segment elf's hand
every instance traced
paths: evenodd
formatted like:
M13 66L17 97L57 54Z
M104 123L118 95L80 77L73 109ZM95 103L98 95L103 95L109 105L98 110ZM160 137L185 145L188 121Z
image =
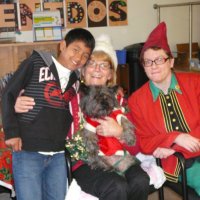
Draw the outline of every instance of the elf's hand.
M153 153L153 155L154 157L162 159L162 158L166 158L175 153L175 150L168 148L163 148L160 147L156 148L156 149Z

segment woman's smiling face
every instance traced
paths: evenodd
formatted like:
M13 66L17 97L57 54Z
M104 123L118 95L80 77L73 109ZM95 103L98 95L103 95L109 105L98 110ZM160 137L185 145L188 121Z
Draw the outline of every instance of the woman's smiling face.
M94 54L92 54L90 59L86 65L82 70L82 74L84 78L85 84L88 85L106 85L109 80L111 80L113 71L113 69L111 69L111 65L110 64L107 60L103 59L99 56L97 56Z

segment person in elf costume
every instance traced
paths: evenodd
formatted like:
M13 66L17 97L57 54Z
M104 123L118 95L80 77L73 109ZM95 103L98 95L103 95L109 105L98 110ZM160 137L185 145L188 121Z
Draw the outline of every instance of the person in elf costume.
M128 104L132 114L134 124L136 128L136 133L142 152L146 154L152 154L156 157L161 159L165 174L168 180L176 182L182 177L179 177L180 167L177 159L173 154L176 152L181 152L186 159L188 184L195 189L200 196L200 171L195 169L200 168L200 74L196 73L176 72L173 69L174 63L174 59L168 44L165 22L162 22L151 32L141 51L141 62L144 68L144 70L149 79L149 81L131 95L128 100Z

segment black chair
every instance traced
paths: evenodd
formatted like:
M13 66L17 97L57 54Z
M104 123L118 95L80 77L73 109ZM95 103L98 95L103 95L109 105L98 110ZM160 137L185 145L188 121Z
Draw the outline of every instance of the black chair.
M174 191L178 194L181 195L183 200L200 200L200 196L195 192L195 190L188 186L187 185L186 167L186 161L184 157L181 153L177 152L174 155L177 157L180 163L181 168L182 182L174 183L175 182L166 181L162 188L161 188L158 190L159 194L159 200L164 200L164 192L163 187L168 187ZM162 167L160 159L155 159L157 160L157 164Z
M72 175L72 170L71 159L69 151L66 149L65 150L65 155L67 168L67 172L68 182L68 187L71 183L73 178Z

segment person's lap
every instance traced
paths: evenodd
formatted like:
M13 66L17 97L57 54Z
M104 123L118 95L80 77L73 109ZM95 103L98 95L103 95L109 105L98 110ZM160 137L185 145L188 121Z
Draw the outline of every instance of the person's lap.
M85 165L83 165L74 172L73 173L73 177L75 178L82 189L84 191L98 197L101 200L108 200L113 199L124 200L128 199L133 200L135 199L146 200L148 196L149 188L149 178L147 174L143 171L139 165L130 167L127 171L126 174L126 178L114 172L111 172L105 171L101 169L92 170L89 166ZM141 189L138 190L138 189L141 185Z
M147 173L141 168L139 164L131 166L126 172L125 175L129 188L128 186L129 194L129 198L127 199L132 200L138 199L143 200L148 199L149 189L149 185L150 179Z

